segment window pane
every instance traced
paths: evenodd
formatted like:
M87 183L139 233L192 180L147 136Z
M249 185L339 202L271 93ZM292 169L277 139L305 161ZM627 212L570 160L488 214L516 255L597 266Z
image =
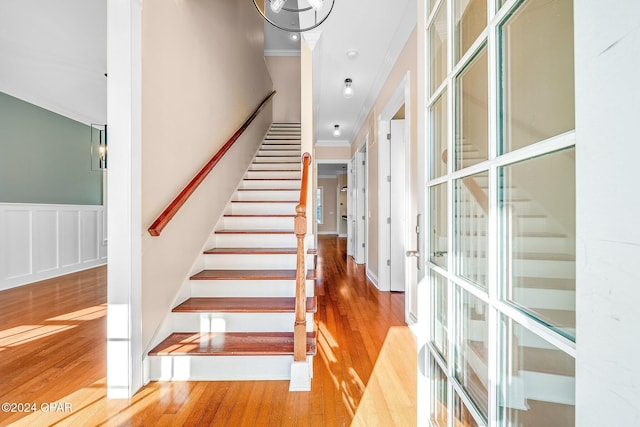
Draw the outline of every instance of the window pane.
M487 233L488 229L488 198L487 194L488 184L488 171L455 181L455 244L456 248L455 253L456 273L481 286L486 289L487 285L488 259L487 261L488 245Z
M488 308L486 303L466 291L459 289L457 297L456 311L455 364L455 376L483 415L488 417L488 312Z
M574 97L573 9L571 0L528 0L520 7L501 28L500 36L502 53L503 131L503 152L508 152L568 131L575 128Z
M500 414L504 424L513 427L543 426L548 427L569 427L575 425L575 359L560 350L545 340L508 318L502 317L502 334L505 345L502 349L503 355L501 363L503 372L501 384Z
M481 425L476 422L471 413L466 406L458 394L456 393L454 397L454 413L455 421L454 425L457 427L478 427Z
M455 0L454 4L456 40L456 61L461 58L487 25L487 0Z
M447 427L447 413L448 409L447 394L448 383L446 375L440 368L433 358L431 358L431 411L430 418L432 426L443 427Z
M319 224L323 224L323 187L318 187L316 193L316 213L317 223Z
M431 108L430 120L431 124L431 129L432 165L430 177L435 178L443 175L447 173L447 150L448 138L447 115L447 93L445 90L440 97L435 101Z
M448 244L447 239L448 235L447 226L447 188L446 183L430 187L430 228L431 232L430 241L430 261L444 268L447 268L447 246Z
M448 326L447 312L448 296L447 279L433 271L432 273L432 306L431 310L434 318L432 324L432 341L434 345L446 361L448 352L448 340L447 336Z
M480 53L466 68L456 80L457 87L455 151L456 165L457 170L476 164L488 158L488 73L487 50L485 46Z
M502 184L501 213L503 231L502 236L505 257L503 270L506 280L504 297L536 317L553 326L570 338L575 337L575 220L576 216L575 199L575 147L507 166L500 170Z
M447 73L447 40L446 1L443 1L440 6L432 23L429 28L430 52L430 94L432 94L443 81Z

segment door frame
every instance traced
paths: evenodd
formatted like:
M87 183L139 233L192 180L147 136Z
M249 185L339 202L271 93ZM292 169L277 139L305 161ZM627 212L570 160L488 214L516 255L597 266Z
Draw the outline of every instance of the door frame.
M357 264L368 264L368 223L368 179L367 175L368 169L368 154L369 134L367 133L362 144L357 149L354 156L356 169L355 174L354 190L356 197L354 201L354 210L356 226L354 230L355 239L354 259ZM363 200L362 213L358 209L358 202L359 188L363 188L362 194ZM358 256L358 247L364 247L363 252L361 257ZM364 161L364 168L360 169L358 163L360 161ZM362 221L362 233L357 233L360 226L359 221ZM357 172L362 170L362 176Z
M383 291L390 291L390 271L387 265L387 260L390 260L390 242L386 218L390 217L390 208L389 204L390 188L387 178L390 174L388 162L381 161L389 158L389 145L386 138L390 128L390 122L401 106L405 104L405 126L404 130L405 158L405 188L411 184L411 175L410 162L406 160L410 152L411 118L410 109L410 74L408 70L378 117L378 191L379 195L378 204L378 281L377 288ZM409 263L405 256L405 306L408 306L411 291L409 268ZM409 191L406 191L404 201L404 217L405 224L412 224L410 217ZM405 227L403 234L404 243L412 241L409 235L409 227Z
M317 182L318 178L320 177L318 171L319 170L318 166L322 164L341 164L346 166L348 170L350 159L321 159L314 161L314 176L316 180L316 188L318 187ZM336 217L333 219L329 219L336 221L336 235L339 235L339 200L339 196L330 191L329 194L333 194L328 197L335 197L336 203ZM323 196L326 200L327 193L323 191ZM316 232L316 235L325 234L325 233ZM314 224L317 228L317 221L314 221ZM328 220L323 217L323 221Z

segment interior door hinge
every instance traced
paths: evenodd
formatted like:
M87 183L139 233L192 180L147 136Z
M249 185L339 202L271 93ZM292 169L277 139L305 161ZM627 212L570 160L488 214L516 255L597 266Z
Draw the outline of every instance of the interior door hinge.
M387 177L387 182L391 182L391 177L389 174Z
M391 265L391 261L389 258L387 261L387 266L390 266Z
M387 220L387 224L391 224L391 217L388 217Z
M391 138L391 133L388 133L387 136L387 140L389 140L390 142Z

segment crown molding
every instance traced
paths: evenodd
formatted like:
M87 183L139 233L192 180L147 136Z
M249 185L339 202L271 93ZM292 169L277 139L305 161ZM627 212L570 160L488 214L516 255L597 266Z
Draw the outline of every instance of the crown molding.
M378 97L406 44L410 36L417 24L417 19L415 11L415 4L408 2L404 15L395 33L387 51L384 63L380 68L373 83L353 129L353 133L349 137L350 143L355 142L355 139L368 117Z

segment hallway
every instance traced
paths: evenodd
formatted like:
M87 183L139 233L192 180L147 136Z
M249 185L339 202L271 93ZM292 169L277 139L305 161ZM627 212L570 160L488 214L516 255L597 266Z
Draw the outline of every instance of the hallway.
M345 239L325 236L319 238L318 279L315 286L319 309L315 318L318 335L318 354L314 360L314 376L311 392L288 393L288 381L234 382L194 382L150 383L129 400L105 400L106 268L102 267L1 292L0 335L0 402L35 404L36 411L17 413L0 412L0 426L99 425L330 426L362 425L409 426L416 424L416 377L415 340L404 322L404 294L379 292L365 279L364 266L345 258Z

